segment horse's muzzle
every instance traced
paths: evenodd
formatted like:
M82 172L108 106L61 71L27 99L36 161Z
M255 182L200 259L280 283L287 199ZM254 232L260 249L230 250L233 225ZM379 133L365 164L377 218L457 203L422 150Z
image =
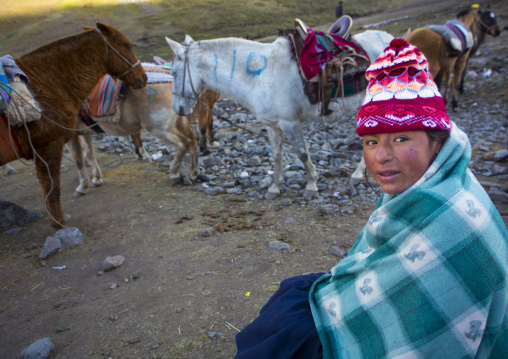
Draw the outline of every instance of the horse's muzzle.
M143 75L143 80L139 79L140 78L136 79L137 85L138 83L139 88L141 88L145 87L147 81L147 77L146 73L144 74Z

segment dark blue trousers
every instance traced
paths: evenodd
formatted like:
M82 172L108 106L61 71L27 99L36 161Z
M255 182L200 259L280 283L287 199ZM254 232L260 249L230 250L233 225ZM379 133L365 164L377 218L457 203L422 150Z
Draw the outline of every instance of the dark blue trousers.
M312 315L309 302L309 293L312 283L325 273L314 273L308 275L296 276L282 281L278 290L262 308L259 316L236 336L237 352L235 359L287 359L291 358L322 359L322 347Z

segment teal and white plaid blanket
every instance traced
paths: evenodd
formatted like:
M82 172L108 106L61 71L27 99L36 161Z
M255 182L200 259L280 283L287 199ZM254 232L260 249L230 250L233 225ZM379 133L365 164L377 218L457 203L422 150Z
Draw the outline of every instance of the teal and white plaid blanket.
M309 297L313 314L323 347L324 358L508 358L507 266L508 262L508 232L498 212L482 187L468 168L471 151L468 137L453 123L451 136L434 162L421 179L400 195L383 195L348 256L313 284Z

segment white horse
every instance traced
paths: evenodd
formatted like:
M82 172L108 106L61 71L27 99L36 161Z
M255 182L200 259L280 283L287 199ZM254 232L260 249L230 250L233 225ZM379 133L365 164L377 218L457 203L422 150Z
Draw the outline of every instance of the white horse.
M210 88L241 104L248 109L261 121L267 124L274 165L274 175L273 182L265 196L270 200L280 195L280 188L283 183L283 140L285 135L305 166L308 183L304 194L306 198L312 198L317 192L317 172L311 160L303 134L301 124L305 121L313 121L319 117L319 105L311 105L303 91L302 82L296 61L291 58L290 41L281 37L269 44L262 43L236 38L226 38L194 42L187 34L184 43L180 44L165 37L174 54L172 70L174 78L173 107L178 114L186 116L190 114L196 102L197 95L205 88ZM393 38L390 34L380 31L367 31L352 37L367 51L371 61L375 60ZM363 92L344 98L347 111L358 110L365 96ZM341 105L334 104L331 116L337 118L343 116L344 112Z

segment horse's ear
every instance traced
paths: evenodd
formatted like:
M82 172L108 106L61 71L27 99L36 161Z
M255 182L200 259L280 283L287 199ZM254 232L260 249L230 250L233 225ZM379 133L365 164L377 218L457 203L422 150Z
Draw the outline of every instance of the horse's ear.
M175 55L181 58L183 58L185 54L185 50L184 46L183 46L177 42L172 40L167 37L165 37L166 40L168 44L172 50Z
M91 30L95 30L96 28L92 26L82 26L82 28L86 31Z
M408 28L404 35L403 36L404 39L407 39L411 32L411 28Z
M186 34L185 37L184 43L183 44L185 45L189 45L193 43L194 41L191 36Z
M111 32L112 27L106 24L102 23L96 23L97 28L102 32L106 34Z

